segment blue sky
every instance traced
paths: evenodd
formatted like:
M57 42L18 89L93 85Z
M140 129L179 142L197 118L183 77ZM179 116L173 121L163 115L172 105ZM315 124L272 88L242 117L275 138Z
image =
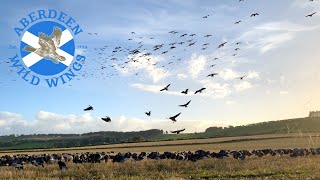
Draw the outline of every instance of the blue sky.
M304 16L320 9L320 1L310 2L306 0L246 0L242 3L235 0L217 1L176 0L158 1L103 1L99 0L89 1L70 0L65 1L2 1L0 8L1 57L0 72L0 91L1 95L0 114L0 127L4 129L0 134L41 133L51 132L76 133L105 130L126 131L159 128L166 130L186 128L188 132L203 131L209 126L222 125L238 125L264 121L307 116L309 110L320 110L319 82L320 76L319 70L319 17L316 13L311 19ZM18 45L20 41L13 29L21 18L38 9L53 9L64 12L73 17L85 31L75 38L77 45L87 45L88 49L84 52L80 49L75 51L86 56L85 66L82 71L87 77L80 76L66 85L51 89L44 86L33 86L24 82L6 62L9 58L14 56L17 50L8 48L9 45ZM133 49L139 46L139 41L143 41L143 52L151 52L150 62L160 64L156 66L147 65L146 59L140 58L140 63L128 63L123 70L119 64L129 57L126 53L116 53L117 62L112 61L110 56L115 47L119 46ZM169 43L190 40L197 41L193 47L180 46L164 55L160 53L169 49ZM189 88L192 92L203 87L207 88L202 95L181 96L181 91ZM182 112L177 123L173 124L166 117ZM111 124L102 123L99 118L108 115L114 120ZM94 106L95 110L86 114L81 110L88 105ZM189 108L183 110L178 105L192 100ZM160 92L161 87L171 83L170 92ZM161 51L153 51L152 47L157 44L165 44ZM218 77L208 78L207 74L218 72ZM225 47L217 50L217 46L224 42L228 42ZM201 50L203 43L211 43L206 50ZM242 82L236 78L243 75L248 75ZM143 113L152 110L152 116L148 117ZM179 31L176 35L168 34L171 30ZM249 16L257 11L261 15L254 17ZM95 49L108 46L103 52ZM185 32L189 37L180 38ZM239 20L243 21L238 25L233 24ZM209 33L213 37L203 38ZM101 65L108 67L101 71ZM99 35L87 35L95 32ZM198 34L194 37L190 37L193 33ZM217 65L213 68L209 68L213 64ZM206 19L201 17L211 15ZM137 34L130 34L133 30ZM213 61L216 56L219 60ZM233 49L240 48L238 52ZM238 55L233 57L234 52ZM235 44L241 42L240 46Z

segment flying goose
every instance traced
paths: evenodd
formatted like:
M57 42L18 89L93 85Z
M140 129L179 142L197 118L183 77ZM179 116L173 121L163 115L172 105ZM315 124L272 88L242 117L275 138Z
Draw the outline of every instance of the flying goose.
M58 64L60 60L61 61L65 61L66 59L65 57L60 55L56 52L59 48L62 31L59 27L54 27L54 29L51 35L49 36L41 32L39 34L39 39L38 43L40 46L40 48L36 48L29 46L24 47L23 51L33 52L40 56L49 60L51 60L56 64Z

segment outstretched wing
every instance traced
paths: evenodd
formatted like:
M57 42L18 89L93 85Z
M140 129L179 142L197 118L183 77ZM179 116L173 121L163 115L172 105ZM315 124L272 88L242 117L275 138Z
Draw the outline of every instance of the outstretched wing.
M176 115L171 118L177 119L176 118L181 115L181 113L180 113Z
M52 39L48 36L43 33L39 33L39 43L41 47L40 41L42 44L46 44L45 45L50 51L50 53L53 52L57 51L56 50L56 48L54 43Z
M59 47L61 38L62 32L61 28L57 27L54 27L54 29L51 35L50 36L50 37L53 41L56 48L57 48Z

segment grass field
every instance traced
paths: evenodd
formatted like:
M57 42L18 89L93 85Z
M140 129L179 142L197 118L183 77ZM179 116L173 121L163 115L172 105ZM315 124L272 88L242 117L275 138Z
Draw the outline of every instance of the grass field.
M266 157L260 158L254 157L241 161L230 158L221 160L217 159L207 159L196 162L192 162L171 160L161 160L157 161L151 160L147 160L139 162L128 161L120 164L114 164L110 162L98 164L68 164L69 168L66 172L61 172L56 165L48 165L44 168L31 166L26 166L23 171L16 170L10 167L0 168L0 179L100 179L185 179L270 179L320 179L320 157L314 156L309 157L301 157L297 158L283 157Z
M242 161L231 158L223 159L206 159L195 162L168 160L144 160L140 162L128 161L124 163L116 164L110 162L98 164L76 164L68 163L69 169L65 172L61 173L57 165L46 165L45 168L27 165L22 172L11 167L0 167L0 179L262 179L320 179L320 156L313 156L293 158L287 156L279 157L266 156L261 158L255 157L250 157ZM155 151L193 151L201 149L205 150L216 151L223 149L239 150L244 149L250 150L255 149L274 148L305 148L318 147L319 143L317 133L312 134L289 134L248 136L205 139L140 143L117 145L111 145L66 149L55 149L32 152L22 152L25 154L48 153L62 153L115 151L116 152L139 152L144 151L148 152ZM9 154L17 154L20 152L2 152L0 155Z

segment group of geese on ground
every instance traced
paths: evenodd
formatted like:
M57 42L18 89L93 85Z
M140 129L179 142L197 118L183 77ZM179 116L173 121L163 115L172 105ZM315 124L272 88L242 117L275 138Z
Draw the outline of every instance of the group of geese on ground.
M168 151L164 152L153 151L148 153L144 152L137 153L133 152L121 153L115 153L114 151L108 152L93 152L53 154L42 154L34 155L20 154L12 156L4 155L6 156L0 156L0 167L10 166L23 171L25 165L29 164L35 166L44 168L46 165L53 164L57 164L59 168L62 172L68 169L67 164L101 163L103 162L107 163L111 161L113 163L122 163L131 160L131 161L154 160L168 160L187 161L196 162L200 160L212 158L217 159L225 159L231 157L237 160L244 160L249 157L255 157L259 158L267 156L280 157L287 157L296 158L301 157L316 156L320 155L320 148L295 148L291 149L256 149L251 151L249 150L221 150L218 152L202 150L198 150L194 152L189 151L173 152Z

